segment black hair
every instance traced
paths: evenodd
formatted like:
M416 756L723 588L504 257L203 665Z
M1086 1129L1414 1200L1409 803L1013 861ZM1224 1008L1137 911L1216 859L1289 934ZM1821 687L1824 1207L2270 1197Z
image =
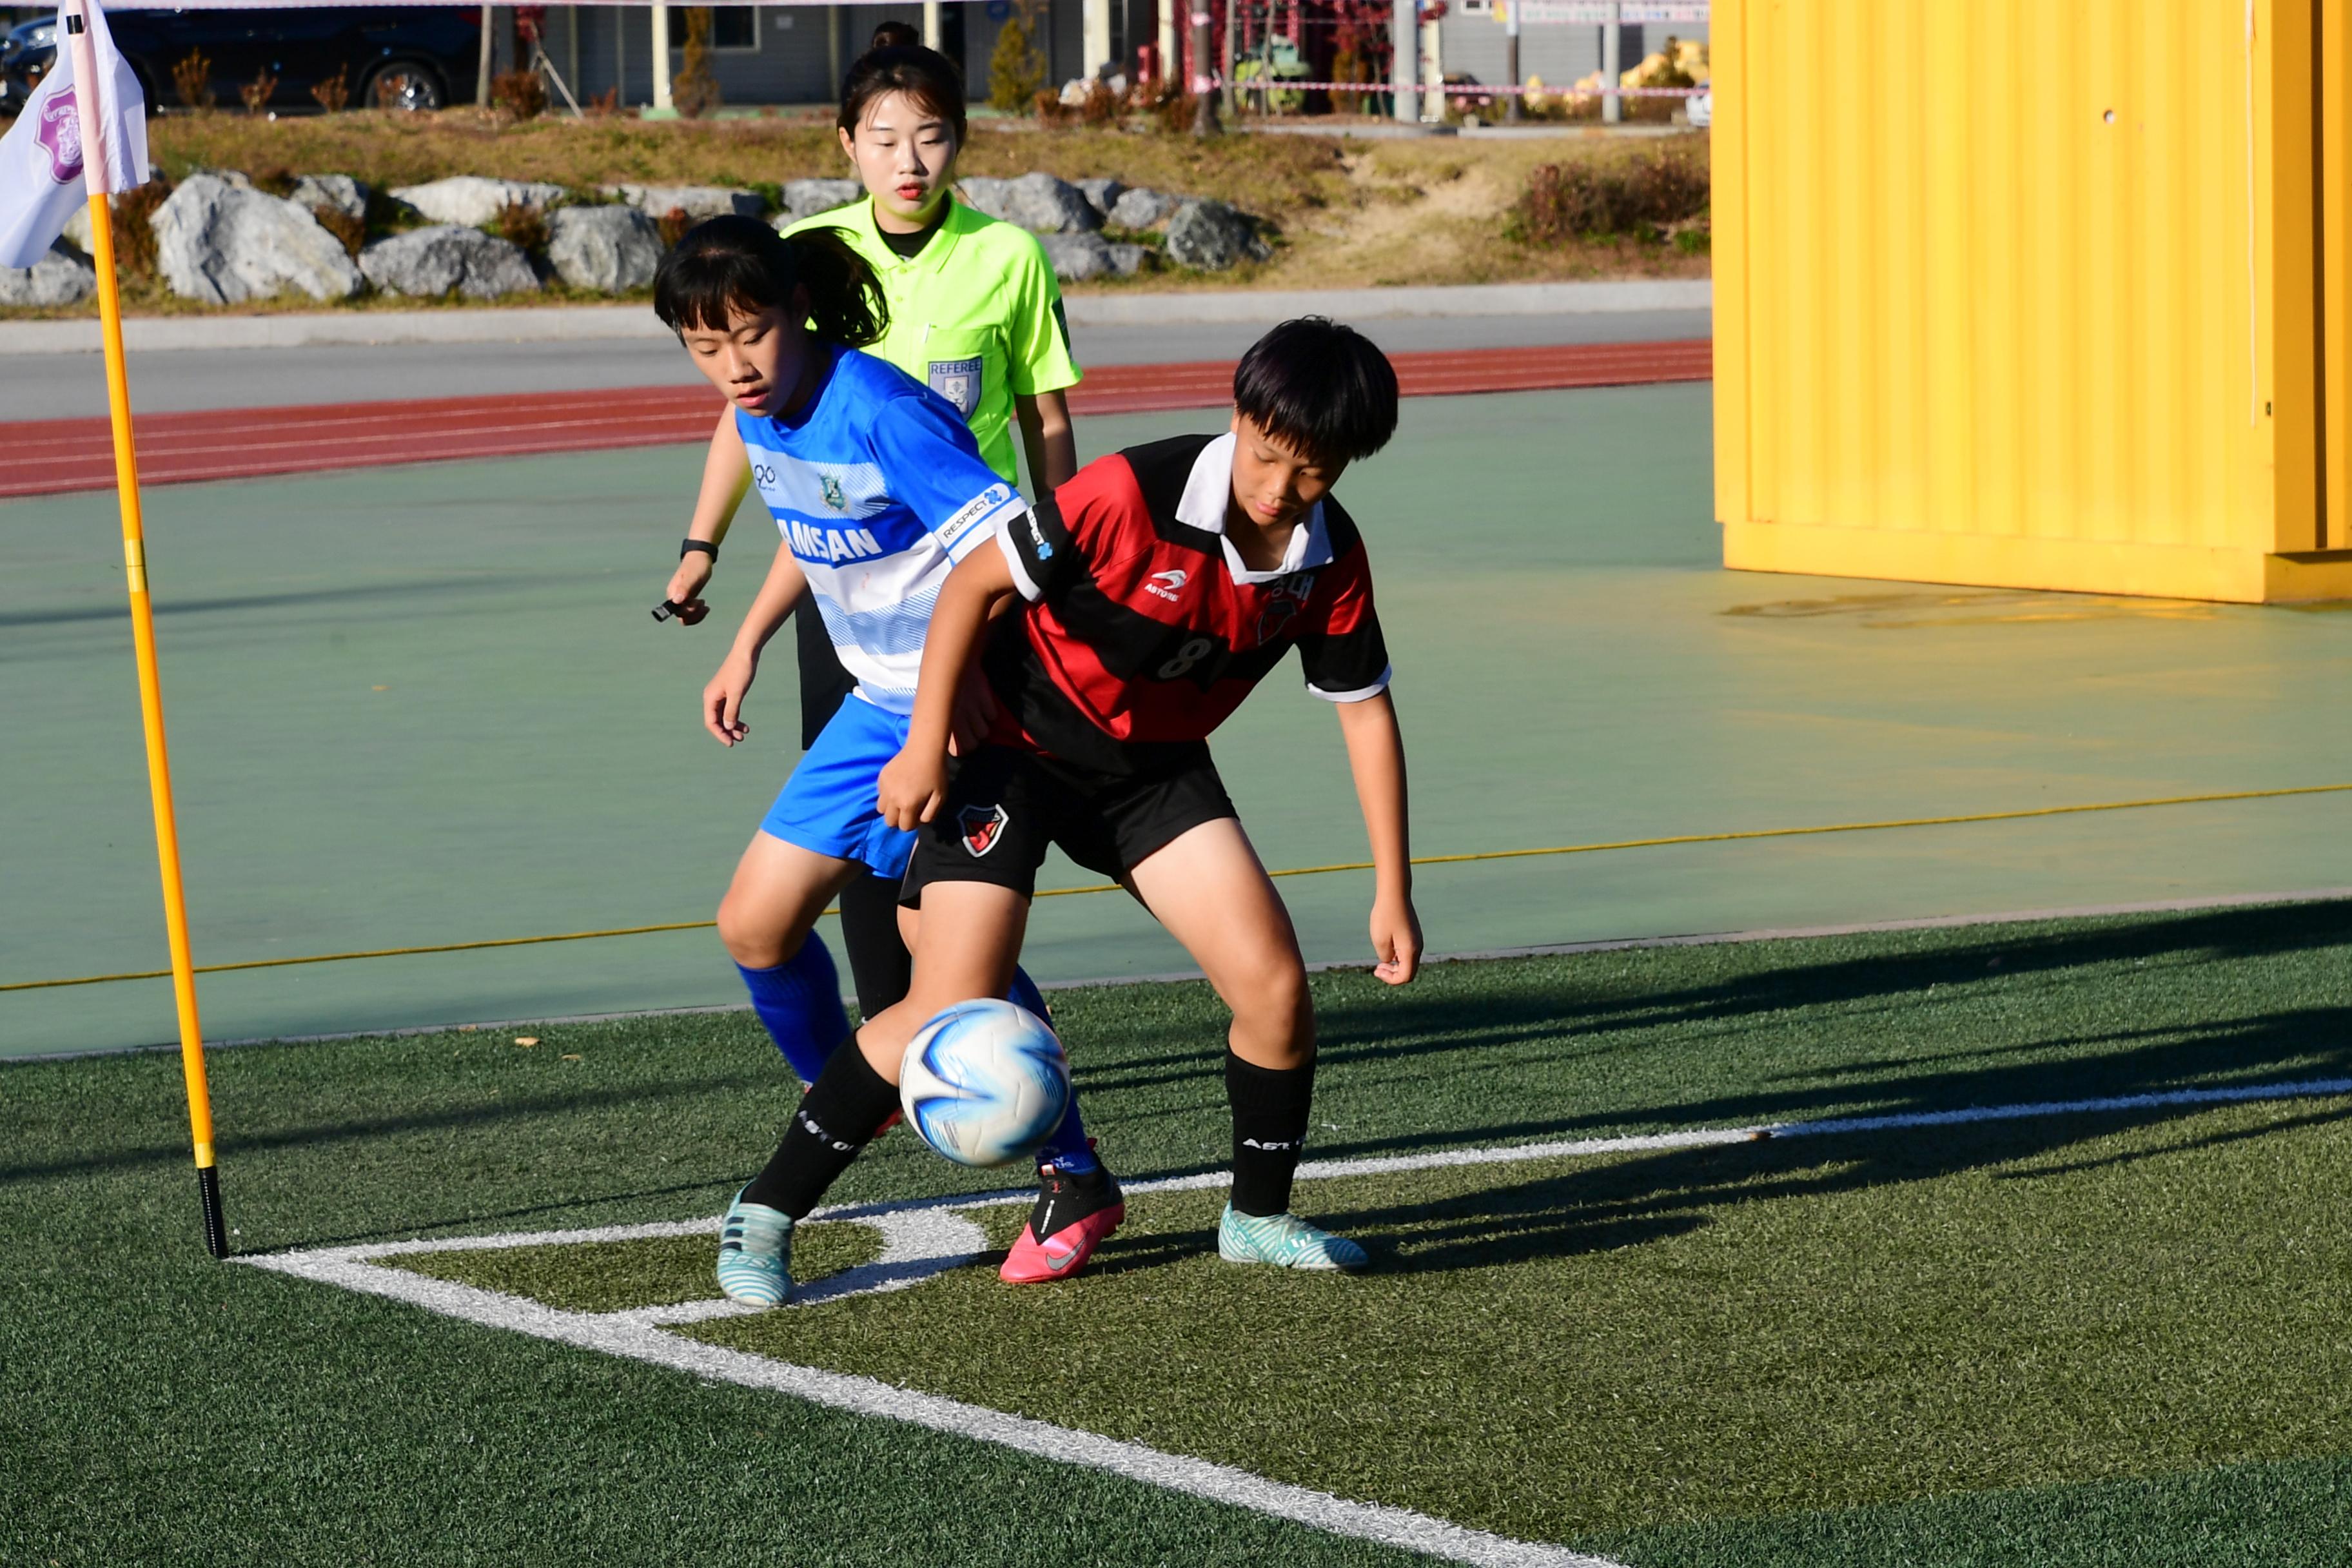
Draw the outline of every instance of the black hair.
M1235 411L1266 432L1320 462L1343 463L1372 455L1386 444L1397 427L1399 390L1395 371L1381 350L1357 331L1322 317L1308 316L1282 322L1256 342L1241 359L1234 377Z
M790 304L796 289L806 289L810 321L818 336L854 347L876 342L887 331L887 306L877 278L836 228L804 229L788 239L768 224L739 214L710 218L690 228L663 258L654 279L654 306L658 318L672 330L726 330L730 309L749 313Z
M949 122L960 151L967 142L967 110L964 82L958 68L943 55L919 45L883 45L881 35L892 23L877 29L877 45L856 61L845 79L836 123L853 136L873 100L891 92L903 92L928 111Z
M921 35L916 27L903 21L887 20L877 26L869 43L869 49L906 47L918 47L922 46Z

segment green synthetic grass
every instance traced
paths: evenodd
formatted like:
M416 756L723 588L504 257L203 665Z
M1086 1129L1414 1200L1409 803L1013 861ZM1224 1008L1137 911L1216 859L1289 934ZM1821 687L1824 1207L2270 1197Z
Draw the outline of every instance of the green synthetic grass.
M2296 1456L2352 1447L2352 1237L2318 1194L2352 1172L2352 1102L2335 1100L2155 1118L2155 1125L2046 1121L1315 1183L1300 1205L1368 1245L1376 1271L1352 1281L1228 1268L1212 1256L1220 1194L1142 1198L1083 1289L1018 1295L969 1268L907 1293L702 1324L686 1331L731 1348L872 1376L1521 1537L1549 1540L1662 1521L1861 1506L1918 1497Z
M1760 1403L1725 1442L1651 1415L1660 1444L1540 1491L1546 1517L1641 1568L1817 1562L2165 1563L2326 1562L2344 1535L2341 1304L2351 1280L2329 1234L2345 1186L2338 1102L1947 1129L1915 1145L1862 1139L1304 1190L1373 1233L1388 1272L1353 1282L1221 1273L1201 1258L1208 1198L1143 1200L1100 1276L1018 1299L949 1277L887 1299L890 1314L930 1315L966 1290L977 1317L933 1353L961 1377L997 1376L962 1353L976 1325L1005 1321L1007 1365L1131 1293L1138 1310L1064 1345L1080 1365L1140 1352L1173 1323L1198 1336L1240 1310L1292 1310L1309 1343L1346 1324L1369 1351L1430 1338L1448 1367L1538 1343L1528 1325L1553 1313L1542 1359L1479 1368L1505 1403L1579 1386L1594 1406L1558 1412L1558 1430L1403 1384L1320 1406L1359 1417L1306 1447L1348 1485L1349 1469L1391 1474L1394 1453L1422 1436L1423 1498L1523 1516L1531 1489L1491 1475L1480 1492L1475 1448L1490 1428L1526 1453L1594 1453L1595 1423L1630 1423L1663 1392L1736 1387ZM1402 1563L1399 1555L995 1450L434 1317L315 1283L211 1263L197 1247L175 1061L154 1055L0 1068L0 1191L9 1214L10 1266L0 1274L0 1562ZM2352 1073L2352 904L1445 965L1393 994L1360 974L1319 977L1324 1026L1315 1154L1327 1156ZM218 1052L213 1061L229 1218L246 1249L712 1215L764 1155L787 1104L784 1075L747 1014ZM1055 999L1106 1152L1130 1176L1213 1169L1223 1158L1216 1007L1203 987L1066 993ZM844 1200L970 1190L974 1177L894 1135L853 1171ZM873 1353L847 1327L884 1305L849 1300L805 1312L811 1349ZM616 1261L601 1289L635 1288L677 1258ZM1141 1370L1211 1369L1221 1339ZM1145 1295L1194 1297L1189 1314L1139 1316ZM1845 1352L1893 1321L1903 1336L1866 1357ZM1049 1382L1030 1397L1096 1400L1100 1391Z
M562 1311L602 1312L720 1299L712 1270L714 1235L400 1256L385 1260L392 1266L431 1278L457 1280L488 1289L536 1300ZM853 1225L817 1224L802 1227L796 1235L793 1263L796 1279L803 1285L876 1258L882 1249L879 1233Z

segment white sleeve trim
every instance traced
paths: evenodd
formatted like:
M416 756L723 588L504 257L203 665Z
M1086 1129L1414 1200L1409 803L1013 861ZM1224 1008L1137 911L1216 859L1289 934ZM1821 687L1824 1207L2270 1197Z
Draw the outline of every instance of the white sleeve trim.
M1391 681L1392 667L1385 668L1372 684L1350 691L1338 692L1327 690L1308 682L1307 689L1318 697L1335 703L1352 703L1366 700L1385 691Z
M1026 602L1034 603L1042 599L1042 589L1031 577L1017 546L1013 543L1012 528L1008 526L996 529L994 536L1002 552L1007 561L1015 587Z

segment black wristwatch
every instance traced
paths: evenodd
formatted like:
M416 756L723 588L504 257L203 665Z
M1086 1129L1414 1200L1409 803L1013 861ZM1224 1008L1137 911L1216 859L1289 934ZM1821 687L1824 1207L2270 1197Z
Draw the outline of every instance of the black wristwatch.
M688 553L699 551L709 556L714 563L719 552L717 544L713 542L690 538L682 540L679 549L679 558L683 559Z

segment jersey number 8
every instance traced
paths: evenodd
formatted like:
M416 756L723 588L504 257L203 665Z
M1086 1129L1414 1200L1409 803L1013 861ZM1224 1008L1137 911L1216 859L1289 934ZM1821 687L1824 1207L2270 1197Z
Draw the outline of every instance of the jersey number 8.
M1181 678L1213 650L1213 641L1204 637L1196 637L1186 642L1173 658L1160 667L1157 673L1160 679L1173 679Z

